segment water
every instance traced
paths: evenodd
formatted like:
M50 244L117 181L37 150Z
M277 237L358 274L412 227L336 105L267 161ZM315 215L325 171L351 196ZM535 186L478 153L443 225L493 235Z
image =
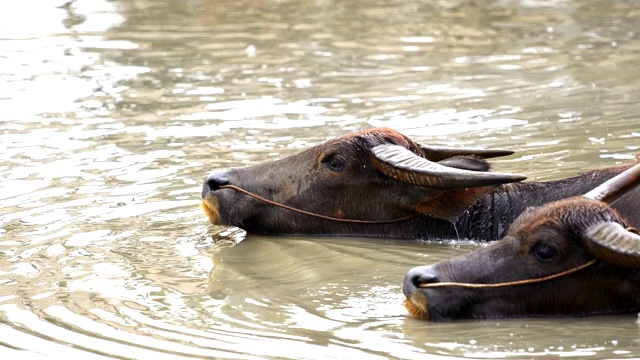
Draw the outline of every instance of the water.
M528 174L532 180L546 180L629 161L639 152L640 7L632 2L584 1L396 1L361 3L323 0L267 2L36 0L0 4L0 249L0 351L3 358L207 358L420 358L424 356L490 358L572 357L617 358L640 356L640 334L635 314L577 319L527 319L434 324L407 317L399 285L407 269L471 250L481 245L465 243L439 244L344 238L273 238L246 236L242 230L210 226L198 206L201 182L209 170L248 165L284 156L350 131L389 125L427 144L511 148L518 154L494 162L496 170Z

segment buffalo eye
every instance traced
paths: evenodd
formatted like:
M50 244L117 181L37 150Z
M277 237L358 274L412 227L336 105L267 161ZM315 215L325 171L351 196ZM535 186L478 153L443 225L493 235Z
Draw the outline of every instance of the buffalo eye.
M552 246L545 243L538 243L532 250L533 255L541 262L548 262L554 259L558 251Z
M328 168L334 171L340 171L344 170L345 166L345 165L344 161L337 156L327 156L323 161Z

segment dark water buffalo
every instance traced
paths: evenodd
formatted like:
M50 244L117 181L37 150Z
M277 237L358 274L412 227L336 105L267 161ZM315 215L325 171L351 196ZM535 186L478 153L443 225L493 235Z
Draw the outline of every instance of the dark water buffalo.
M513 223L505 238L477 251L432 265L417 267L409 271L402 285L406 297L405 304L410 313L417 317L435 321L532 316L578 316L640 312L640 237L635 229L629 228L629 222L609 204L640 183L640 165L636 165L586 195L557 201L524 211Z
M424 146L393 130L382 128L355 133L336 138L292 156L253 166L213 172L205 180L202 192L202 207L213 224L239 227L251 233L358 236L403 239L468 239L495 240L501 238L517 215L526 208L584 193L624 170L627 166L608 168L557 181L520 183L524 176L489 172L487 158L509 155L512 151L438 148ZM624 215L636 215L637 202L623 200L619 205Z

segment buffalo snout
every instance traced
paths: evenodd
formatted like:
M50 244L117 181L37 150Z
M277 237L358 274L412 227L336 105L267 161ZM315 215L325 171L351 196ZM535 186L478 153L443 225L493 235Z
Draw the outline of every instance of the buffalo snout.
M428 265L424 266L415 267L408 272L405 277L403 283L403 292L406 297L404 303L409 313L418 318L427 320L431 320L433 315L429 312L427 294L426 289L421 289L422 285L427 284L441 283L441 278L438 273L436 267L432 265Z
M415 267L408 272L405 277L403 284L403 291L406 297L410 298L416 290L418 288L423 284L440 283L440 278L435 270L434 266L428 265L426 266L421 266Z
M216 171L209 174L205 180L203 185L202 196L203 200L209 192L219 190L221 186L230 184L230 182L227 170Z

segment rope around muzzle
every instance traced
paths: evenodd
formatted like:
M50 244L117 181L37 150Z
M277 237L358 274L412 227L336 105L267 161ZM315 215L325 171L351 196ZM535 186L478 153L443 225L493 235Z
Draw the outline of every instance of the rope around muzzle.
M480 288L494 288L512 286L523 285L547 281L573 273L583 269L593 264L598 260L593 259L583 264L578 266L558 273L543 277L538 278L499 283L487 284L464 283L452 282L429 283L417 285L420 288L427 288L450 287Z
M222 189L226 188L235 190L262 202L288 210L313 217L319 218L332 221L348 223L369 224L382 224L400 222L411 219L417 215L413 215L387 220L363 220L339 218L315 213L292 207L272 200L267 199L258 195L234 185L222 185L218 187Z

